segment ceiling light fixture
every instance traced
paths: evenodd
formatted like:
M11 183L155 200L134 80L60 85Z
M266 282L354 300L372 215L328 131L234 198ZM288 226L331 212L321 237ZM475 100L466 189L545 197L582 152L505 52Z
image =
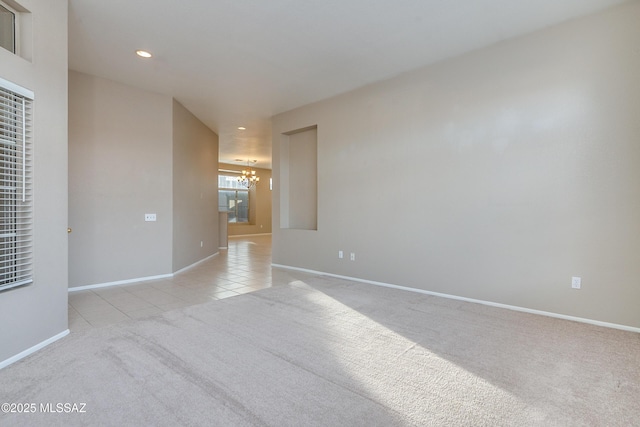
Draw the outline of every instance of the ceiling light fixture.
M242 175L237 178L239 183L244 186L248 189L252 188L260 179L256 174L256 171L251 169L250 165L251 161L247 160L247 164L248 170L242 170ZM254 165L258 160L253 160Z
M246 130L246 127L240 126L236 129L241 130Z
M149 52L144 50L137 50L136 53L139 56L143 58L151 58L152 56L153 55Z

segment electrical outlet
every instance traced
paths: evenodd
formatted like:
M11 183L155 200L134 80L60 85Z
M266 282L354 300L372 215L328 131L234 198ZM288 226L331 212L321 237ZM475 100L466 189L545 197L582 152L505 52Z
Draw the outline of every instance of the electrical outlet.
M156 214L154 213L150 214L145 214L145 221L148 222L152 222L156 221Z
M581 289L581 278L579 277L572 277L571 284L572 288L575 289Z
M351 261L355 261L355 253L351 252L350 255L350 259Z
M341 250L339 250L338 253L338 257L339 259L343 259L344 257L343 251Z

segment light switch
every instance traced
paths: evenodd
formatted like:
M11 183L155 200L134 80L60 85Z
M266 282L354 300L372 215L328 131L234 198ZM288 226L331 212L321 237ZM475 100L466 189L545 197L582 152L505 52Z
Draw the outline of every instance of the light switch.
M581 278L579 277L572 277L572 281L571 284L573 289L580 289L581 287Z
M156 214L154 213L150 213L152 214L145 214L145 221L148 222L155 222L156 220Z

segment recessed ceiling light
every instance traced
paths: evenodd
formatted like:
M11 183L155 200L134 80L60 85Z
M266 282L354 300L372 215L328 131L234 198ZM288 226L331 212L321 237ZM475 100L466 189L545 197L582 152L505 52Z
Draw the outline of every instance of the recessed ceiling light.
M139 56L145 58L151 58L152 56L153 55L149 52L144 50L137 50L136 53Z
M236 129L241 130L246 130L246 127L240 126Z

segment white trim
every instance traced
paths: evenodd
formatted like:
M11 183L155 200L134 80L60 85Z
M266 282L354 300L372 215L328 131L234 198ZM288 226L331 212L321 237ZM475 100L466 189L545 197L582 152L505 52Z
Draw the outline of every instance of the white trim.
M26 100L23 96L22 101L22 165L22 203L26 202L26 189L28 181L27 180L27 119Z
M15 4L9 4L5 1L0 0L0 4L11 13L14 15L13 37L14 41L14 49L13 54L20 56L21 34L20 24L21 22L21 11L17 9Z
M173 273L174 275L179 274L188 270L218 255L219 255L219 252L217 252L213 254L188 266L185 267Z
M114 286L141 282L169 278L171 278L178 274L190 269L201 263L205 262L209 259L219 255L219 252L217 252L205 258L179 270L173 273L166 274L160 275L143 277L110 282L74 287L68 288L68 292L72 292Z
M22 87L16 84L4 79L0 78L0 86L8 90L20 95L28 98L34 101L34 92L28 89Z
M500 308L521 312L583 323L627 331L631 332L640 333L640 328L590 319L566 315L516 306L469 298L409 287L374 281L353 277L340 275L318 271L272 263L271 267L293 270L343 279L384 287L402 290L467 302L475 303Z
M244 234L228 235L228 238L232 238L251 237L256 237L272 235L272 233L257 233L255 234Z
M0 363L0 370L30 355L56 341L64 337L70 333L69 329L66 330L35 345L1 362Z
M72 287L68 289L69 292L73 292L83 290L93 289L119 285L123 284L127 284L160 279L169 278L173 277L173 274L164 274L162 275L152 276L130 279L96 284L76 287Z

